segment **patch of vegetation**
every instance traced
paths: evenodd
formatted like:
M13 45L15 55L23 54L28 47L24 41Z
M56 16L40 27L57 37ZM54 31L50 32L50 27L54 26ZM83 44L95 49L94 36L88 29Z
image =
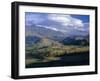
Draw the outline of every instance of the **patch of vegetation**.
M60 45L62 46L58 45L49 45L51 46L46 46L40 47L36 46L38 47L31 46L33 47L26 47L26 64L33 63L43 62L47 62L55 60L59 60L61 56L70 54L74 53L75 54L80 53L89 52L89 46L82 46L68 45L69 46L65 45L67 46L63 45L65 46Z

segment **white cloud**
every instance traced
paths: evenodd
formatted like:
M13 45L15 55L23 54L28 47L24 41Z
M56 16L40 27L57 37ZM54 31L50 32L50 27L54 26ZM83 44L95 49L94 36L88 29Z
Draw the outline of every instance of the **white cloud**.
M80 28L75 27L75 29L83 31L89 31L89 23L83 23L84 25L84 27L78 27Z
M66 22L70 22L69 18L68 20L69 15L58 15L54 14L50 14L49 13L48 18L57 22L63 22L61 23Z
M84 26L84 22L83 24L82 20L75 18L74 18L69 15L59 15L53 14L49 14L48 16L48 20L49 19L53 21L61 23L62 25L68 27L66 26L77 27L83 27Z
M74 18L72 20L75 26L78 27L84 27L84 22L83 24L82 20Z
M39 27L50 29L56 31L60 31L56 28L55 28L47 26L41 25L36 25Z

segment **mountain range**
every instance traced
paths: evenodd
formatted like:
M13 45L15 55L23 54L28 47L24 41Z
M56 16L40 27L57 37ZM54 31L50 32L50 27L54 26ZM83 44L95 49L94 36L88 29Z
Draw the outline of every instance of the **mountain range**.
M59 31L54 30L49 28L37 26L38 25L33 25L29 26L26 26L25 34L26 38L25 36L26 40L26 44L32 45L37 43L41 41L42 40L42 44L44 40L42 39L47 39L46 40L45 44L48 40L50 42L48 43L53 42L54 44L54 41L65 45L72 45L70 44L74 45L78 45L82 44L86 45L89 44L89 34L84 34L84 32L80 31L76 31L78 32L74 34L72 33L73 34L66 33Z

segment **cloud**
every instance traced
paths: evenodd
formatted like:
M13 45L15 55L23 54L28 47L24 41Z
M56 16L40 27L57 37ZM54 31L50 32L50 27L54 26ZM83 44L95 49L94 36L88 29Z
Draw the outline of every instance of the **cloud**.
M71 20L67 17L71 17L68 15L61 15L53 14L49 14L48 17L48 19L58 22L63 23L67 22L68 24L70 21Z
M36 14L28 12L26 12L25 17L25 19L26 25L37 24L38 24L44 21L44 18L41 17L41 14Z
M89 30L89 23L84 23L84 27L76 28L77 30L86 31L88 32Z
M44 28L49 29L56 31L60 31L56 28L51 27L47 26L41 25L36 25L36 26Z
M83 27L84 26L84 22L83 24L82 20L75 18L71 17L71 15L63 15L53 14L49 14L48 17L48 19L52 20L52 21L61 23L62 25L68 27L68 26L77 27Z
M89 22L85 22L85 24L82 19L77 18L77 16L75 19L74 15L70 15L58 14L54 14L50 13L52 14L42 13L27 13L25 17L26 18L25 22L26 20L26 25L32 25L33 24L39 27L42 27L56 31L60 31L65 33L70 32L70 34L73 30L73 32L76 31L85 31L89 32Z

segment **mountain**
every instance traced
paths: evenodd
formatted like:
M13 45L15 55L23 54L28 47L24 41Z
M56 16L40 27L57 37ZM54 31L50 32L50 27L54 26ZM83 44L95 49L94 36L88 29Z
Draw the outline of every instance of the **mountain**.
M89 35L85 35L87 36L77 36L67 37L63 40L60 42L63 43L65 45L89 45Z
M36 26L37 25L33 25L31 26L26 26L26 31L25 29L26 33L25 32L26 36L35 36L44 38L45 37L51 39L51 40L60 41L66 37L68 35L59 31L57 31L50 29L42 27Z
M26 41L25 41L27 45L32 45L37 43L42 39L40 37L34 36L27 36L25 37Z
M38 43L41 47L42 46L46 44L47 44L51 45L52 41L54 43L59 42L57 43L61 43L65 45L88 45L89 43L89 34L87 33L84 34L84 32L77 30L75 34L72 32L71 34L67 34L59 31L54 30L56 29L52 29L45 27L41 27L36 25L32 25L30 26L26 26L26 31L25 29L26 33L25 31L26 37L26 44L31 45Z

